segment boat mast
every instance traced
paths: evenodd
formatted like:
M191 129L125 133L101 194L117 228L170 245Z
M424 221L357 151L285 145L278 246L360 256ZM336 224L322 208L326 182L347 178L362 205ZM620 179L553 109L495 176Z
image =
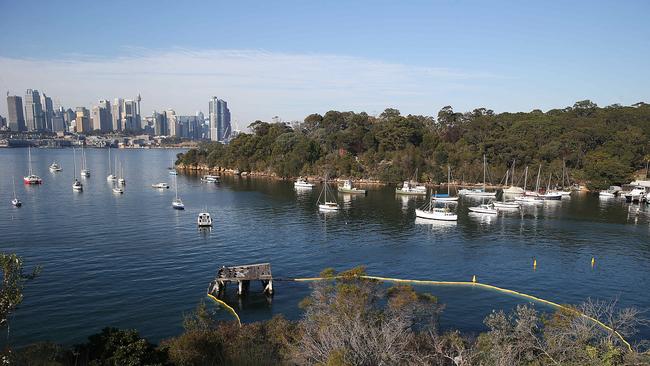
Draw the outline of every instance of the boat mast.
M177 178L178 177L174 176L175 184L175 197L176 197L175 201L178 201L178 193Z
M33 174L32 170L31 153L31 146L32 145L28 146L28 156L29 174L27 175L31 176Z
M448 185L447 183L448 191L448 197L450 194L450 167L448 164Z
M546 190L547 192L550 191L551 177L551 172L549 172L549 177L547 186Z
M483 154L483 189L484 193L486 189L486 156L487 155Z
M539 193L540 174L541 172L541 163L539 166L537 178L536 183L535 193Z
M73 172L74 178L76 181L76 151L73 145Z
M515 186L514 185L515 169L515 167L516 159L513 159L512 169L511 178L511 185Z
M108 156L109 170L109 175L112 175L111 162L111 158L110 160L111 156L110 155L111 149L109 144L108 152Z
M526 195L527 179L528 166L526 166L525 170L525 174L524 187L523 186L524 190L524 195Z
M13 195L14 199L18 198L16 196L15 181L15 175L12 180L13 186Z

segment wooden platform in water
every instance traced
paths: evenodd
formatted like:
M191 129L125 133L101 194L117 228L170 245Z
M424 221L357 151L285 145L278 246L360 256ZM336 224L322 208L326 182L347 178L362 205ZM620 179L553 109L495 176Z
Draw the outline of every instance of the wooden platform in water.
M251 281L258 280L262 282L263 288L263 292L270 295L273 293L271 267L270 263L262 263L258 264L254 264L224 267L218 269L216 277L210 284L208 289L208 293L219 296L223 295L226 289L226 285L230 282L238 282L238 294L243 295L248 289Z

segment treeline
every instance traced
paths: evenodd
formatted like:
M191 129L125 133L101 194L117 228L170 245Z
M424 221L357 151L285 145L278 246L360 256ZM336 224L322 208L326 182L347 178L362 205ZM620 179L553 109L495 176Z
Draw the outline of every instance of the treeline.
M487 331L476 336L468 336L456 331L441 332L437 321L444 307L433 296L416 292L411 286L399 285L388 288L377 281L358 278L366 272L361 267L338 274L328 269L320 275L333 279L315 284L309 297L300 303L305 313L299 321L289 321L281 317L262 322L240 325L232 321L215 321L213 312L202 302L195 312L185 318L183 334L154 345L139 336L136 331L107 328L92 337L85 343L69 348L50 343L38 343L12 353L4 360L16 365L47 365L51 366L74 365L277 365L463 365L638 365L650 363L650 355L627 349L617 335L598 326L579 312L604 321L625 336L632 334L639 323L638 312L633 310L616 311L612 305L600 303L588 303L572 311L560 311L543 317L531 306L519 306L512 313L494 312L485 319Z
M523 167L530 165L535 171L541 163L545 182L551 173L554 184L560 182L564 163L573 182L587 182L592 189L605 188L611 184L629 183L633 173L643 168L650 157L650 105L641 102L631 106L612 105L602 108L586 99L564 109L512 113L495 113L490 109L479 108L467 113L457 113L449 105L440 110L436 117L413 115L402 116L398 110L388 108L376 118L365 113L329 111L324 115L314 114L307 116L299 128L293 129L285 125L256 121L250 125L251 134L240 134L227 145L207 143L180 156L177 162L187 165L203 164L241 170L273 173L287 178L305 175L331 176L376 179L387 182L397 182L412 177L417 170L419 181L437 182L446 181L447 165L451 166L454 178L468 182L478 182L482 174L482 156L486 154L492 183L499 183L512 163L516 161L518 181L522 181Z

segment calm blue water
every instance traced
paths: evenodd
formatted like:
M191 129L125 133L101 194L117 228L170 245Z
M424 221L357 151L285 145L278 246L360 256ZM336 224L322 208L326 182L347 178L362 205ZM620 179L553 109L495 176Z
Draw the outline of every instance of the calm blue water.
M393 187L371 189L367 197L338 197L346 209L331 215L319 214L314 206L320 189L305 193L296 192L290 183L263 179L226 177L221 185L204 185L195 177L178 175L179 192L187 207L185 211L172 210L173 189L158 191L149 186L159 181L174 182L167 169L178 150L112 150L124 163L127 182L125 195L115 196L106 180L108 159L107 150L87 149L87 160L93 176L84 180L84 192L72 192L72 149L32 149L34 171L44 179L43 186L24 186L21 181L27 170L27 149L1 149L0 154L0 250L21 254L28 266L43 265L42 275L26 287L24 302L11 321L10 343L17 345L43 340L74 344L106 326L135 328L155 342L180 332L183 314L193 310L205 296L206 288L219 266L271 261L275 277L312 277L325 267L344 269L366 264L369 274L403 278L468 281L475 273L479 281L540 296L561 303L579 303L590 297L605 300L618 299L621 305L650 309L650 236L649 211L630 215L630 205L615 199L604 201L585 195L512 214L489 218L467 214L468 200L460 203L457 225L421 224L415 220L414 209L422 200L395 197ZM483 331L482 319L494 309L510 309L526 300L476 288L424 287L447 305L441 324L469 331ZM265 319L279 312L291 318L299 317L298 302L309 293L308 284L277 282L272 303L257 293L260 284L252 284L250 296L238 302L233 287L228 298L245 322ZM208 233L196 230L196 215L206 207L213 216L216 227ZM15 174L23 208L11 208L11 179ZM65 171L51 174L46 167L56 159ZM650 339L650 329L645 328L640 336ZM537 271L532 270L532 257L537 257ZM592 256L596 256L596 268L589 266Z

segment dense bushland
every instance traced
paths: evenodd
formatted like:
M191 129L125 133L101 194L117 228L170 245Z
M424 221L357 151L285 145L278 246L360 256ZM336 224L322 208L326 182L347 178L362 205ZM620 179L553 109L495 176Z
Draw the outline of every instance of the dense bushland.
M567 166L573 181L585 182L596 189L629 182L634 172L644 167L650 158L650 105L643 103L627 106L614 105L602 108L586 99L564 109L498 114L482 107L466 113L458 113L448 106L440 110L436 117L411 115L403 116L396 109L387 109L376 118L365 113L329 111L325 115L313 114L306 117L299 128L293 129L285 125L256 121L249 126L253 133L237 135L228 145L207 143L180 156L177 163L188 165L204 164L208 166L271 173L285 178L306 175L333 176L376 179L388 182L397 182L410 177L418 170L420 181L440 182L446 180L447 165L451 166L454 178L468 182L477 182L482 174L482 155L487 155L492 183L499 183L510 165L516 160L518 181L522 181L523 166L530 165L535 171L541 163L545 182L552 174L554 183L560 182L563 163Z

